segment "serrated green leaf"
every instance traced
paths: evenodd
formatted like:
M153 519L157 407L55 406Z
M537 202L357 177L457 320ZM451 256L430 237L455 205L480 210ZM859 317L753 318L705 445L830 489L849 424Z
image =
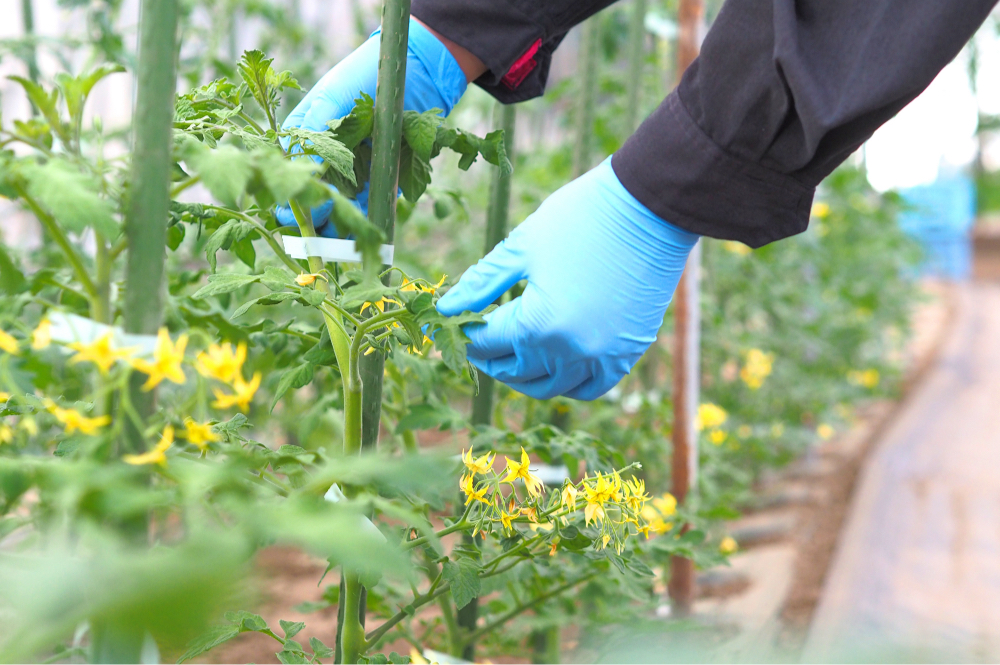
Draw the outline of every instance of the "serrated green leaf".
M208 284L192 295L192 299L198 300L213 296L232 292L261 280L259 275L243 275L232 273L222 273L208 276Z
M305 628L305 622L292 622L284 620L279 620L279 624L285 635L286 639L291 639Z
M372 134L374 123L374 99L363 91L360 98L354 100L355 106L351 113L340 119L331 121L328 125L338 140L352 150Z
M350 181L353 185L357 185L354 169L354 152L338 140L330 132L315 132L299 128L290 128L282 133L292 138L305 154L318 156L323 159L326 164L337 171L340 176Z
M324 327L320 342L314 345L302 358L304 362L319 366L330 366L336 364L336 356L331 344L327 329Z
M419 155L408 145L404 145L401 150L400 159L399 186L407 200L412 203L416 203L426 190L431 181L432 168L428 160Z
M310 647L317 658L324 659L333 657L334 653L334 649L325 645L322 641L315 637L311 637L309 641Z
M423 113L419 113L412 111L405 111L403 117L403 137L414 153L425 161L429 161L432 157L437 136L437 129L443 123L442 110L435 108Z
M114 63L103 63L85 73L75 77L65 73L56 74L55 80L61 91L71 119L77 124L82 117L84 106L94 86L109 75L116 73L122 73L127 70L122 65Z
M310 206L318 202L315 198L327 196L326 189L314 175L321 167L310 159L287 159L276 149L262 149L252 152L255 175L249 189L262 208L270 208L277 204L299 199L304 195L309 194L309 200L302 202Z
M197 657L226 642L238 636L241 632L239 625L222 625L213 627L211 629L188 644L188 649L178 658L177 663L180 664Z
M60 117L57 106L59 95L58 89L54 89L48 92L40 85L28 79L18 76L9 76L8 79L19 83L25 91L29 99L35 107L39 109L53 130L58 132L65 138L62 119Z
M481 591L481 581L479 576L480 566L474 561L468 558L463 557L455 561L448 561L443 564L442 576L450 585L451 594L457 609L461 609L474 599L478 597Z
M344 291L342 305L349 308L359 306L366 302L371 303L377 302L384 297L393 297L396 293L396 288L388 287L376 280L371 280L350 287Z
M470 340L460 327L449 325L435 332L433 339L434 345L442 354L442 359L447 367L457 374L461 373L465 366L467 358L466 348Z
M308 384L312 381L314 376L315 366L310 363L306 363L290 368L284 372L279 380L270 409L272 412L278 402L290 388L298 389Z
M64 160L55 158L42 165L35 163L25 163L20 170L27 182L27 193L63 227L75 233L80 233L89 226L110 239L118 238L119 228L114 218L114 208L110 201L101 197L98 192L102 189L97 179L83 173Z
M255 231L254 226L247 222L237 219L233 219L228 221L216 230L209 238L205 246L205 252L212 271L217 269L217 251L222 250L230 250L234 244L249 238Z
M25 291L28 289L28 284L24 275L14 262L8 253L6 248L0 243L0 291L10 296L16 295Z
M239 610L232 612L226 612L224 616L225 619L239 628L240 632L259 632L268 629L266 621L259 615L243 610Z
M410 406L408 412L398 422L396 428L397 434L410 430L424 430L437 427L443 430L462 428L466 425L466 420L461 413L445 405L428 403L424 404L418 404Z
M277 660L284 665L308 665L310 661L303 652L299 651L285 649L276 653Z
M182 156L193 172L200 176L202 182L215 199L227 206L236 207L237 202L246 190L253 173L253 167L248 154L232 146L221 146L215 149L210 149L196 141L188 141L181 152Z
M253 306L260 305L265 306L272 305L298 298L298 294L290 292L277 292L258 297L243 304L231 315L230 320L234 320L246 314Z

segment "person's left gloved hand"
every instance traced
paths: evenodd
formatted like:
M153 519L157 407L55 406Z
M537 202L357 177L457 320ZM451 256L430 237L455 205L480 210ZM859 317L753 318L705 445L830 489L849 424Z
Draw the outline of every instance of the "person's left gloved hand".
M362 91L375 98L376 94L380 40L380 28L360 47L340 62L319 81L283 122L284 128L295 127L320 132L327 130L329 121L347 116L353 109ZM467 87L466 77L454 57L440 40L412 17L409 23L409 32L404 109L422 113L438 107L447 116L463 95ZM328 222L333 202L328 202L312 211L313 221L320 236L337 237L336 227ZM284 226L296 226L296 221L289 207L285 205L277 208L277 221ZM367 186L357 198L364 211L367 201L368 191Z
M442 315L452 316L466 310L481 311L520 280L528 280L523 295L487 315L487 324L467 327L469 360L480 370L531 397L544 400L561 395L584 400L596 399L616 385L654 342L690 252L700 237L673 226L655 215L626 190L613 171L610 159L553 194L502 243L463 275L458 284L440 299L437 306Z

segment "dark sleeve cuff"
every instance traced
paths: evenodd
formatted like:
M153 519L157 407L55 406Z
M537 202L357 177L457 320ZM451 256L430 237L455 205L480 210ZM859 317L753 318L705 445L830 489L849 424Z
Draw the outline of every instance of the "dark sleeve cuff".
M487 67L487 72L474 82L504 104L520 102L540 96L544 93L553 54L565 36L565 31L554 31L521 6L522 2L501 2L497 0L412 0L411 14L433 29L477 56Z
M738 241L754 248L806 231L816 184L806 184L793 177L727 154L696 125L675 90L653 113L612 158L612 167L625 188L652 211L670 223L690 232L715 238Z

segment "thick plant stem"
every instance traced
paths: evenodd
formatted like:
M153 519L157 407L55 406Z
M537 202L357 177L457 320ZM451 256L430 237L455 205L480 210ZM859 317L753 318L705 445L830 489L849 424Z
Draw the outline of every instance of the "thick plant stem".
M374 123L368 220L383 231L389 243L393 242L401 148L410 8L410 0L384 0ZM356 376L352 370L352 381L357 379L357 389L361 404L361 440L357 449L345 450L345 454L356 454L362 448L374 448L377 444L380 421L384 358L380 352L363 358ZM341 646L343 663L356 663L366 648L364 629L361 620L365 612L365 592L357 576L346 570L346 600ZM352 347L352 359L359 359L357 337ZM371 273L376 267L365 265L365 271ZM363 336L360 328L356 336Z
M125 332L136 334L155 334L161 323L165 243L168 217L171 158L171 137L175 86L175 59L177 24L177 0L143 0L141 7L139 57L137 77L137 102L134 119L134 140L129 203L125 219L125 232L128 244L128 253L125 278L127 286L123 311ZM130 380L130 400L143 418L151 414L154 407L154 393L141 391L142 377L136 372ZM134 452L145 449L144 434L130 424L127 429L129 446Z
M595 16L583 23L581 30L580 52L578 58L580 65L580 90L577 101L575 136L576 143L574 155L574 177L579 177L588 171L592 165L593 134L598 81L599 27L599 17Z
M640 109L644 67L646 55L645 22L647 7L647 0L633 0L632 12L629 30L628 57L627 102L626 111L626 131L631 134L637 129L640 119Z

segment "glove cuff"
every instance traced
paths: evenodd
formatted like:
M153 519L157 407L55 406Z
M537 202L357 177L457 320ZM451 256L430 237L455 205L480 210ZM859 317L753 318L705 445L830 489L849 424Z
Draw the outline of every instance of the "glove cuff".
M443 109L445 116L449 115L469 86L465 75L455 58L440 40L411 16L409 23L409 30L405 106L406 110L412 110L421 113L437 108ZM374 39L380 35L381 28L377 28L369 38ZM413 71L418 67L424 71Z

